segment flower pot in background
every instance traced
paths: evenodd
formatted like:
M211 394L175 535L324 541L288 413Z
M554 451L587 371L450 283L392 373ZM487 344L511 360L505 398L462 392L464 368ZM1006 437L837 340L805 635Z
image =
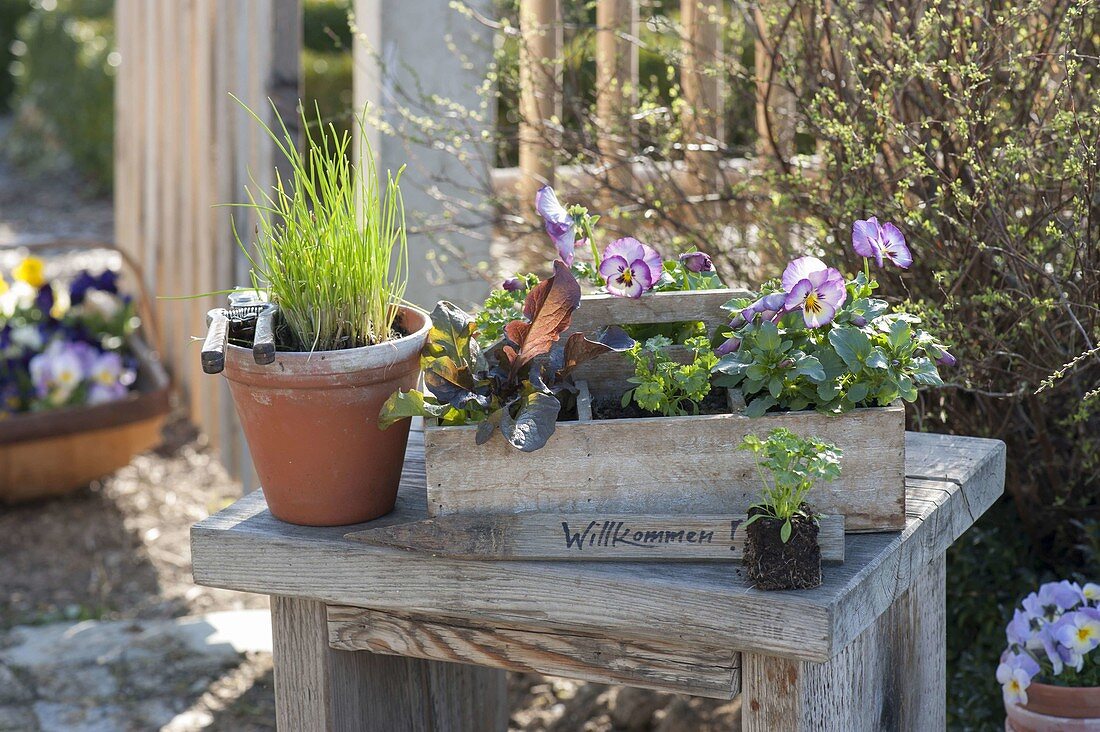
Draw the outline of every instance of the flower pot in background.
M394 391L412 389L418 384L420 353L432 322L423 311L403 307L396 324L409 335L376 345L345 350L292 353L279 352L273 365L256 365L251 350L234 346L227 347L225 373L269 508L274 516L290 523L317 526L346 525L374 519L393 510L403 465L410 420L380 431L377 424L380 407Z
M1100 687L1070 687L1049 685L1032 681L1027 688L1028 703L1022 706L1012 703L1006 703L1006 732L1100 732Z

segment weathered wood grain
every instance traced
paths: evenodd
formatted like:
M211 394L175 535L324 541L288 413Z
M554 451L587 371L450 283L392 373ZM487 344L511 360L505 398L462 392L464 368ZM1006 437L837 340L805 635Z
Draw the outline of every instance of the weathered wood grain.
M995 440L911 433L906 438L911 472L940 472L939 481L908 481L909 494L921 498L908 510L906 528L900 533L847 535L845 564L823 567L823 585L815 590L765 593L751 589L743 570L711 564L503 562L464 561L369 546L343 538L349 527L323 528L296 527L276 520L268 512L261 492L253 493L192 528L193 572L199 584L256 592L294 596L387 611L448 616L536 629L560 629L618 639L730 648L813 661L827 661L876 620L889 604L908 589L918 571L939 556L1003 492L1004 444ZM396 510L370 527L426 519L423 461L419 433L413 433Z
M504 673L495 669L392 656L334 650L329 646L327 617L324 604L314 601L283 597L272 597L272 623L275 672L276 720L279 730L342 732L391 732L398 729L419 732L467 732L471 730L504 731L507 726L507 699Z
M536 511L652 513L741 513L758 499L759 478L753 454L736 449L747 433L762 435L775 427L785 427L801 435L820 437L836 444L844 452L840 479L815 489L808 500L823 514L844 514L848 532L900 530L905 523L904 460L904 407L892 406L831 415L808 412L769 414L753 419L741 414L561 422L543 449L526 454L514 449L498 434L481 446L474 446L475 427L425 427L428 510L431 515Z
M517 628L452 618L427 617L342 606L328 606L329 642L334 649L388 654L563 676L601 683L614 683L723 699L733 698L740 691L739 654L733 650L694 645L689 651L677 645L657 641L633 642L561 631Z
M461 559L557 561L742 561L744 552L746 515L693 515L675 514L655 515L583 513L521 513L504 514L449 515L421 521L351 532L346 538L364 543ZM823 561L844 561L844 516L820 516L818 540Z
M778 730L813 730L817 732L848 732L852 730L869 730L921 732L946 729L945 626L945 559L942 554L920 571L911 585L892 605L858 636L827 663L811 663L750 653L743 654L743 680L742 729L746 732L774 732Z
M651 292L638 299L625 298L604 294L585 295L573 316L569 332L589 332L608 325L657 324L702 321L706 326L708 334L729 321L731 315L720 308L733 298L752 296L747 290L717 289L686 292Z

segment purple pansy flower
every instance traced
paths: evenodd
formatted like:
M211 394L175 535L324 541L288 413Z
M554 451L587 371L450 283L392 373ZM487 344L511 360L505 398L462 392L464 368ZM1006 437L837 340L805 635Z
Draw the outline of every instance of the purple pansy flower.
M86 270L83 270L72 279L69 286L70 300L72 305L75 306L82 304L89 289L93 289L98 288L99 284L98 279L92 275Z
M552 187L544 185L537 193L535 202L537 211L544 219L546 231L553 241L563 262L569 267L573 264L576 241L576 221L560 203Z
M1079 659L1083 662L1083 656L1093 651L1100 643L1100 621L1091 615L1083 612L1071 612L1062 616L1054 625L1053 635L1060 644L1070 650L1074 655L1075 662Z
M112 294L117 294L118 290L117 286L118 274L115 270L105 269L96 280L96 288L102 291Z
M901 268L906 269L912 264L913 258L901 231L893 223L880 224L875 216L865 220L858 220L853 224L852 235L853 250L863 258L873 258L877 266L882 267L884 258Z
M787 293L781 292L763 296L747 307L742 310L740 316L747 321L751 321L755 316L759 314L762 320L773 320L785 312L785 304L787 297Z
M1031 619L1027 613L1021 609L1017 608L1014 613L1013 619L1006 628L1006 635L1008 642L1022 647L1026 647L1032 635L1031 626Z
M717 356L724 356L738 351L741 345L742 339L736 336L732 336L716 348L714 352Z
M789 311L801 308L805 324L812 329L830 323L837 311L845 301L847 296L843 275L836 269L828 268L811 272L806 278L797 282L786 297L784 308Z
M524 283L519 277L511 277L503 281L502 287L505 291L514 292L522 290L526 287Z
M828 266L818 258L810 256L804 256L791 261L785 269L781 279L783 290L789 294L799 282L808 278L811 273L828 270Z
M609 244L604 250L599 268L599 274L605 279L607 291L613 295L637 298L656 284L662 274L662 260L660 254L650 247L631 237L624 237Z
M86 365L87 361L86 355L77 346L91 347L86 344L71 344L60 341L54 341L42 352L31 359L29 365L32 382L39 397L43 398L56 391L64 400L87 375Z
M709 255L702 252L695 251L682 254L678 257L682 266L688 271L695 273L707 272L714 271L713 263Z

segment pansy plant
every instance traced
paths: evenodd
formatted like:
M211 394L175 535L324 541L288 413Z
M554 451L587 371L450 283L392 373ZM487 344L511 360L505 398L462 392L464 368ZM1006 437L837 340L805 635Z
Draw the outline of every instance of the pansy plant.
M1100 686L1100 610L1100 585L1093 583L1080 584L1063 580L1044 584L1024 598L1006 627L1007 644L995 673L1006 704L1027 704L1027 691L1034 680L1062 686L1087 687Z
M561 340L581 299L580 286L564 262L555 262L555 275L527 290L521 317L506 323L501 339L483 350L476 336L477 320L448 302L440 302L432 313L432 326L420 360L428 394L416 390L394 393L382 408L378 422L383 429L406 416L434 417L443 425L478 425L476 444L485 443L498 429L516 449L527 452L541 448L553 433L561 408L575 398L576 390L571 378L574 368L605 353L626 351L635 344L621 329L611 326L590 335L575 333Z
M808 256L792 260L778 282L767 283L758 297L734 299L724 307L733 314L731 329L716 350L721 357L715 368L715 385L741 389L746 401L748 416L758 416L770 410L814 409L824 412L841 412L864 406L885 406L898 399L914 402L919 387L943 385L936 364L952 365L955 359L936 338L919 328L920 319L905 312L893 312L885 301L872 297L877 284L869 275L869 260L909 264L913 260L899 230L870 218L853 229L853 245L857 252L867 252L864 271L849 280L817 258Z

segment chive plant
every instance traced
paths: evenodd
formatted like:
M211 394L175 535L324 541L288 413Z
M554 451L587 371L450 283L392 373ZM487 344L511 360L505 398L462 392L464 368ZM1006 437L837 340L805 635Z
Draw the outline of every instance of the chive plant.
M262 126L288 162L291 175L285 182L280 174L270 193L253 184L248 190L249 203L240 204L256 213L255 255L236 237L251 262L253 286L269 291L270 301L278 305L285 328L280 330L280 346L299 351L333 350L378 344L392 338L399 306L403 303L408 277L408 258L404 207L399 182L404 166L394 175L387 171L384 185L379 176L362 117L359 121L359 162L350 161L351 135L321 121L318 110L316 126L309 124L304 111L300 111L305 138L304 153L276 111L280 135L271 129L254 111L244 108Z

